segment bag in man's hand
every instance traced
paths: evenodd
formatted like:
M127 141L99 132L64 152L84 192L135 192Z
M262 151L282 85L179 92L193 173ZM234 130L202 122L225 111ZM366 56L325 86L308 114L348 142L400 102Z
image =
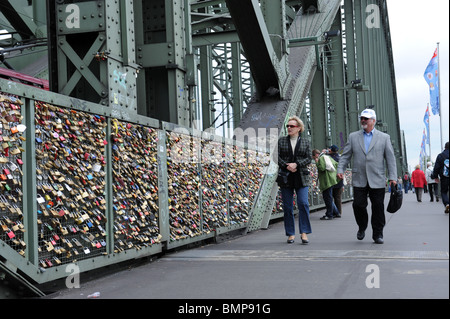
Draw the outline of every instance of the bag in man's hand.
M398 211L401 207L402 206L403 192L400 190L399 190L397 185L395 185L395 188L391 187L391 193L389 202L387 207L387 211L390 213L394 213Z

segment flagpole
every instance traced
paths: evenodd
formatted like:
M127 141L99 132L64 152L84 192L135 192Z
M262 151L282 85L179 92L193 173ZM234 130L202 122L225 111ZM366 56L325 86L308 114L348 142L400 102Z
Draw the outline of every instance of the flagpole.
M430 134L431 130L430 123L429 103L427 103L428 122L428 130L427 135L428 133L429 149L429 155L430 161L432 161L431 158L432 158L431 151L431 135L430 137L431 133Z
M442 108L441 95L441 91L440 86L441 88L440 71L440 51L439 47L440 43L438 42L437 41L438 60L438 83L439 101L439 108L440 126L440 132L441 148L441 152L444 148L443 138L442 127Z

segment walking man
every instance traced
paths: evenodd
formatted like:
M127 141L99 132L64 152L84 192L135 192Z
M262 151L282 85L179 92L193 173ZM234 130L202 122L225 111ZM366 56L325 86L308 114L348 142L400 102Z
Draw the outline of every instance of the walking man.
M352 178L354 191L353 211L358 226L357 239L360 240L364 239L369 220L367 211L368 201L367 197L369 196L372 206L372 210L371 223L373 232L372 237L375 243L380 244L384 244L383 235L383 231L385 224L385 219L384 204L386 180L385 172L387 165L389 182L393 188L397 183L397 175L396 160L389 135L375 129L376 117L375 111L371 109L365 109L360 116L361 130L350 134L339 163L337 171L338 178L343 179L344 170L353 158Z
M448 196L449 188L449 142L446 142L444 151L438 155L436 159L435 164L431 178L440 178L441 188L441 196L443 203L445 207L445 213L448 214L449 212L449 194Z

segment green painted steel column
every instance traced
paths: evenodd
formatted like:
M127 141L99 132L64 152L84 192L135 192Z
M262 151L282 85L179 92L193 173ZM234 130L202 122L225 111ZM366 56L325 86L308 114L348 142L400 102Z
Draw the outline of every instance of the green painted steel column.
M176 0L165 0L166 38L168 49L168 64L166 65L168 86L168 100L170 113L169 122L187 126L190 126L189 109L187 99L187 90L185 86L185 59L186 47L184 27L185 27L184 14L184 4Z
M24 233L26 245L26 257L28 261L35 265L38 265L38 223L37 218L38 212L38 207L36 199L37 195L36 178L36 160L35 156L36 152L36 143L32 142L35 140L35 109L34 100L26 99L23 108L25 110L23 114L27 129L25 135L26 139L25 146L26 151L23 158L23 167L22 167L24 175L23 182L23 223L27 231Z
M310 89L310 107L312 127L312 148L316 148L320 150L326 147L328 143L327 130L328 122L325 97L324 82L324 77L323 72L316 72Z
M330 102L329 109L331 124L331 142L328 144L336 144L341 150L345 146L346 138L348 134L347 113L346 90L338 90L329 92L329 96ZM342 48L343 44L341 36L332 39L330 46L331 53L327 65L329 76L329 86L333 88L346 87L345 81L343 52ZM342 24L341 11L340 9L330 30L340 30L342 35Z
M366 63L364 43L364 36L363 31L365 27L365 23L364 14L365 7L363 7L362 1L354 1L354 12L355 26L356 62L355 66L356 68L356 74L357 78L362 80L367 86L366 73L369 70L366 70ZM366 93L360 92L358 95L358 112L359 112L366 107L367 103ZM358 118L359 114L354 114L355 117Z
M200 54L200 58L201 98L201 106L202 114L203 130L209 128L214 120L214 112L212 112L213 106L212 102L213 98L212 67L212 50L211 46L203 46L199 48Z
M109 52L107 61L98 61L99 76L102 83L108 83L108 89L109 105L119 111L126 110L128 113L137 114L137 79L139 68L136 59L136 45L134 21L134 9L132 0L120 0L113 3L108 1L105 5L106 23L106 48Z
M242 64L241 57L241 47L240 43L232 43L231 46L232 72L232 99L233 103L232 105L233 113L232 118L230 121L233 125L232 129L235 129L239 123L243 113L243 96L242 77L241 68Z
M105 213L107 217L106 229L107 237L106 239L107 243L106 249L108 254L113 254L115 247L115 240L114 236L115 232L114 228L115 212L113 208L114 204L114 194L113 187L114 181L113 174L112 161L113 153L111 143L107 144L105 155L108 160L108 165L105 166L105 193L106 209ZM105 129L106 131L106 136L111 136L112 132L112 128L111 117L106 120L108 124Z
M142 59L143 59L143 47L145 35L144 28L143 5L142 1L134 1L133 5L134 11L135 33L136 62L140 68L137 78L136 84L137 96L137 114L148 116L148 110L146 94L146 70L144 67Z
M349 0L344 1L345 21L345 27L346 31L345 35L346 39L347 65L347 81L346 85L349 86L351 81L355 80L357 78L356 65L356 55L355 36L354 32L350 32L350 30L354 30L354 12L353 1ZM358 98L356 90L347 90L348 102L348 110L349 132L357 131L359 127L358 114Z
M268 31L273 47L273 49L277 56L279 61L285 53L285 48L284 50L286 35L286 11L285 0L276 1L270 0L261 0L261 5Z

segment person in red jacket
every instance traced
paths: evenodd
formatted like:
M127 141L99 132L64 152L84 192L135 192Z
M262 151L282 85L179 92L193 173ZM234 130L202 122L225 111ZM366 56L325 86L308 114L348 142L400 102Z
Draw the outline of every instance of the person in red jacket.
M420 165L417 165L411 176L411 181L415 189L416 197L418 202L422 202L423 187L427 185L426 178L424 172L420 169Z

